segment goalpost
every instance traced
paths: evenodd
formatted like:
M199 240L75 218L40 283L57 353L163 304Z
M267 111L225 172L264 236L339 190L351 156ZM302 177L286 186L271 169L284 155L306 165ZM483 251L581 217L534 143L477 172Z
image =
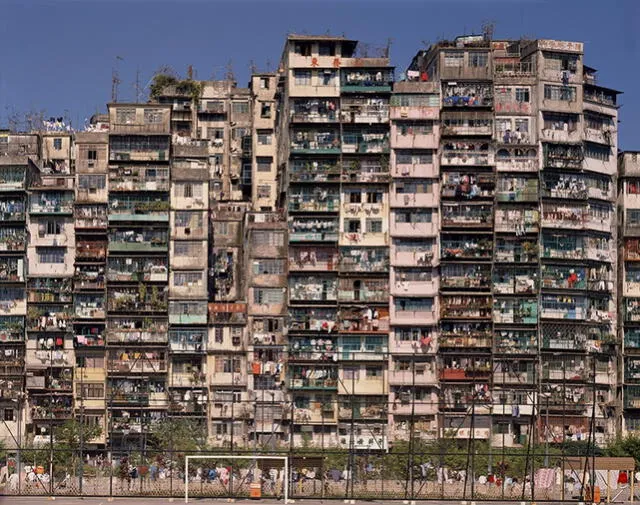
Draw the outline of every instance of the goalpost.
M222 460L281 460L284 462L283 467L284 472L283 479L283 496L285 505L288 503L289 462L288 464L288 456L263 456L235 455L229 455L220 454L216 455L191 455L185 456L185 503L188 503L189 495L189 461L198 459L199 460L211 459Z

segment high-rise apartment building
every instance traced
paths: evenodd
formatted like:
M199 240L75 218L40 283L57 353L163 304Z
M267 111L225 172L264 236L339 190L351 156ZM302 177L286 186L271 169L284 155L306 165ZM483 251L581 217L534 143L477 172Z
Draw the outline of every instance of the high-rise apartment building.
M104 429L100 438L85 442L119 453L146 448L157 422L187 418L206 427L210 444L230 448L332 447L353 451L386 451L397 441L443 437L489 441L495 446L524 446L531 441L582 440L592 431L600 444L638 425L637 306L634 227L640 218L634 196L639 177L635 152L617 156L617 91L598 85L595 70L585 65L582 43L548 40L493 40L481 35L440 42L416 54L402 77L395 75L386 51L372 57L346 37L289 35L277 73L255 73L246 89L231 80L201 81L162 76L154 81L150 103L111 103L86 131L0 132L0 407L4 421L0 437L50 443L56 427L74 416Z

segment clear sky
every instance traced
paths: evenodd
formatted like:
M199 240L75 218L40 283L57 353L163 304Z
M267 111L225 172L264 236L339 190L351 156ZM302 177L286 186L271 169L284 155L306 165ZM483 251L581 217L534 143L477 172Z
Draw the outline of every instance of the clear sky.
M76 127L95 112L103 111L110 98L112 69L117 66L122 83L119 90L120 101L135 99L136 72L139 68L141 86L145 86L159 66L169 66L184 76L190 63L199 79L222 78L231 60L239 86L247 85L251 60L261 70L275 70L287 32L342 35L378 46L384 46L388 38L392 39L391 55L393 64L403 71L413 55L427 43L465 33L480 33L484 21L495 23L494 38L555 38L585 42L586 64L599 69L599 83L625 92L620 99L620 145L622 149L640 149L640 89L640 0L277 0L0 0L0 39L2 50L0 65L0 126L6 126L8 115L13 112L44 111L47 116L69 116Z

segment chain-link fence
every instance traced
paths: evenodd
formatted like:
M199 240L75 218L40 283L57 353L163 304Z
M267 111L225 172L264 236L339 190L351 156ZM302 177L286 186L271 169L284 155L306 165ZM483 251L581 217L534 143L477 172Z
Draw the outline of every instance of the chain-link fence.
M571 468L561 456L556 456L544 466L545 454L509 454L503 459L499 453L446 451L437 452L397 452L379 453L334 451L277 453L289 458L288 490L290 498L329 499L448 500L531 500L542 501L576 500L588 492L592 473L582 468ZM3 469L4 494L11 495L76 496L123 496L172 497L185 496L185 451L133 451L112 457L108 451L81 451L50 449L21 451L19 464L16 453L10 451ZM189 459L189 496L217 498L249 498L257 483L262 497L282 498L285 479L282 460L227 459L228 453L208 451L188 455L209 457ZM617 499L629 497L628 486L615 486ZM615 484L620 483L619 472L615 472Z

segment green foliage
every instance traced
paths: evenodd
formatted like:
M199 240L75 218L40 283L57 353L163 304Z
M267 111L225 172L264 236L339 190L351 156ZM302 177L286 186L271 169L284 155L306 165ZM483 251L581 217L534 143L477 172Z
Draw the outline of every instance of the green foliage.
M150 99L158 99L167 87L171 86L175 86L177 92L181 94L188 95L195 101L198 101L202 93L203 87L202 83L189 79L180 80L174 76L163 73L159 73L154 76L152 84L150 86Z
M613 457L632 457L636 460L636 465L640 465L640 438L636 435L627 435L629 436L617 438L614 442L610 443L606 450L606 455Z

